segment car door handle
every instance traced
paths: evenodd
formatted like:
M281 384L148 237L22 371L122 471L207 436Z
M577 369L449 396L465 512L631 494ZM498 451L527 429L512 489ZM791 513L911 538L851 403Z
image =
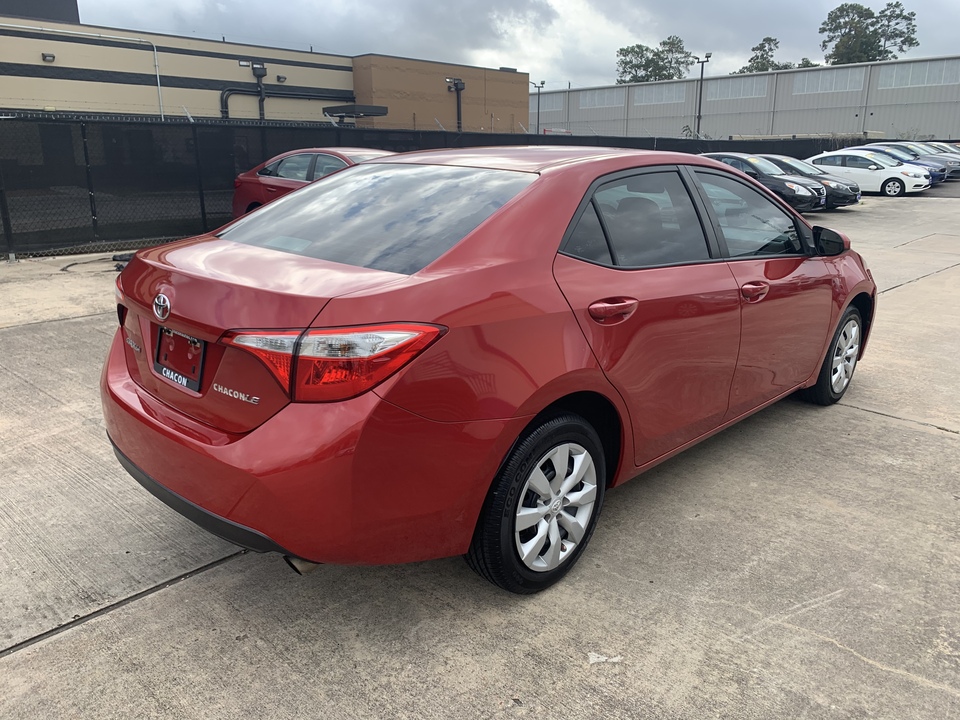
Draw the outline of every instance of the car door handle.
M768 283L764 282L749 282L741 286L741 294L748 302L757 302L763 299L769 291L770 287Z
M267 192L269 192L273 193L277 192L277 189L273 187L267 186L266 188Z
M624 297L608 298L589 304L588 311L591 317L600 324L605 325L615 324L623 321L630 317L639 305L638 299Z

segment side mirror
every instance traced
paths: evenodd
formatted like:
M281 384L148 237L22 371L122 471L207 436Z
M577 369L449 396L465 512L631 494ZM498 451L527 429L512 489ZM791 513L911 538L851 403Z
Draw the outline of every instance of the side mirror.
M871 165L867 168L872 171L876 171L880 169L880 167L876 165Z
M744 170L745 174L752 178L759 178L759 173L751 168L748 168Z
M814 242L816 250L819 255L829 257L839 255L850 249L850 242L847 237L833 230L819 226L813 227L814 238Z

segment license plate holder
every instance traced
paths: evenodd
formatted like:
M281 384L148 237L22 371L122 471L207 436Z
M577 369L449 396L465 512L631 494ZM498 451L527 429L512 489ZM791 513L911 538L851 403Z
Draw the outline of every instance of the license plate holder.
M183 333L158 325L157 345L154 357L154 369L161 376L184 388L198 392L201 384L206 342Z

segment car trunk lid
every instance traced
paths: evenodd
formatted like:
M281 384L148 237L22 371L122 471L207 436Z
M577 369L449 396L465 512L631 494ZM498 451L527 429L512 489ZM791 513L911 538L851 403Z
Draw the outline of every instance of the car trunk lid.
M229 432L246 432L258 426L289 402L289 392L255 356L221 341L229 330L251 329L295 332L308 327L332 297L397 281L405 276L335 263L206 236L139 252L120 276L120 287L126 359L132 377L145 391L194 419Z

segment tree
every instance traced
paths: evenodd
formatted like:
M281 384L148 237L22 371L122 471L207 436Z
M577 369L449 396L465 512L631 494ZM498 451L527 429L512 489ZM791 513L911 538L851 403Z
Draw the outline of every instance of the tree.
M899 58L893 51L894 49L901 53L905 52L911 48L918 47L919 43L916 37L915 11L907 12L901 2L889 2L877 15L876 27L880 35L882 44L880 60L895 59Z
M753 53L746 65L733 74L739 74L759 72L766 72L776 70L786 70L794 67L793 62L776 62L773 57L775 52L779 47L779 41L775 38L767 36L759 44L750 49Z
M796 67L799 68L806 68L819 67L820 64L814 62L807 57L803 57Z
M916 36L915 12L906 12L901 2L889 2L878 14L866 6L856 3L844 3L831 10L818 31L825 36L821 43L821 50L831 49L824 57L829 64L844 64L892 59L898 58L894 51L903 52L919 45Z
M674 35L667 38L659 43L659 47L653 48L640 44L617 49L617 84L663 80L682 79L695 61L694 56L685 49L682 39Z
M824 57L829 64L844 64L873 61L878 60L882 49L882 42L876 27L876 15L869 7L856 3L843 3L829 12L826 19L820 26L819 33L825 36L821 43L821 49L826 51L832 44L832 48Z

